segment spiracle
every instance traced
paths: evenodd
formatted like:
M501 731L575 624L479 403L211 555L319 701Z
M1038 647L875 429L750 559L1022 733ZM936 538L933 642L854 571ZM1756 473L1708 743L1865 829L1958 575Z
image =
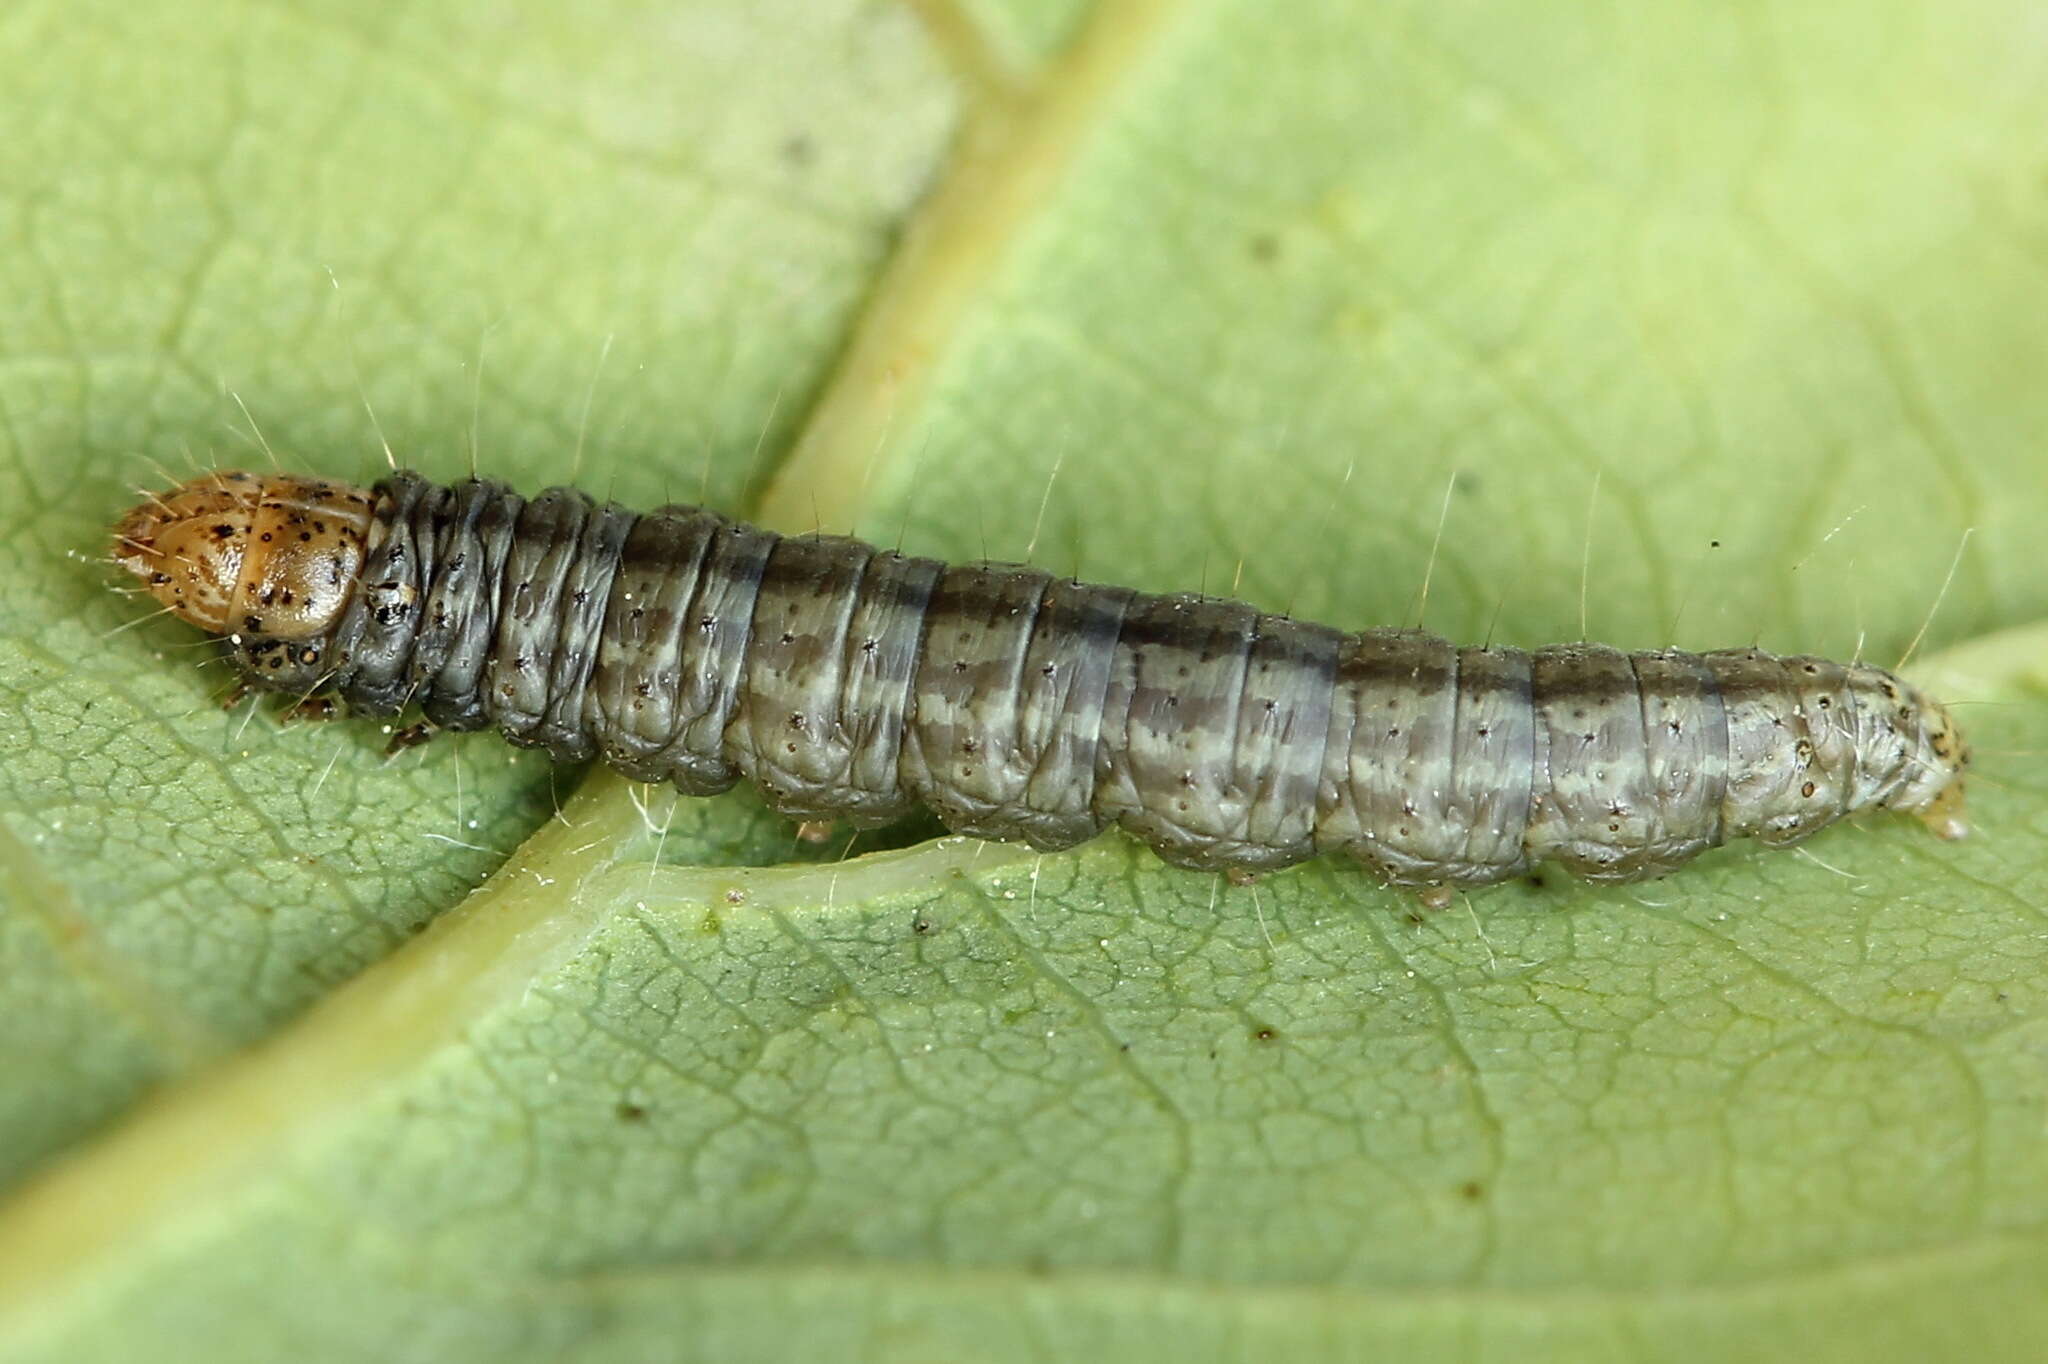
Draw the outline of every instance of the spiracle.
M1943 838L1962 837L1966 746L1944 708L1883 668L1752 650L1626 652L1587 642L1540 648L1464 647L1416 630L1341 631L1201 594L1156 595L1065 579L1023 564L939 562L822 534L785 537L687 505L640 513L560 487L529 499L487 479L441 485L401 470L366 490L331 480L236 471L206 474L133 507L114 528L114 558L175 614L222 637L226 656L252 687L342 700L352 712L389 716L415 704L436 728L490 728L565 762L599 758L634 778L710 795L748 779L786 816L875 827L923 805L960 833L1062 850L1117 824L1176 866L1246 874L1342 852L1432 903L1552 861L1596 882L1651 878L1733 838L1789 846L1846 817L1877 808L1916 814Z

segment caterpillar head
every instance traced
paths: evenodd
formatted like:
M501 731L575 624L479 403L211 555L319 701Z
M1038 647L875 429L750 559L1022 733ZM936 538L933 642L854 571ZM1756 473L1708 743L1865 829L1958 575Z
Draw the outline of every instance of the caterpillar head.
M225 471L205 474L134 506L115 524L112 549L114 562L139 577L146 591L178 617L213 633L295 640L316 638L332 629L346 603L365 554L374 502L368 493L343 483L289 475Z

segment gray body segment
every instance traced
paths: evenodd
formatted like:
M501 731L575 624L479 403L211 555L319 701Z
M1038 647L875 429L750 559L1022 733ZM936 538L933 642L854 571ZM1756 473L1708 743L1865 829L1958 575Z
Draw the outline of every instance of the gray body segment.
M1271 868L1341 851L1398 885L1485 885L1554 861L1597 881L1655 876L1735 836L1790 844L1849 814L1891 802L1930 769L1917 699L1883 670L1755 651L1626 653L1590 643L1540 649L1464 648L1413 630L1340 631L1261 613L1239 602L1080 584L1015 564L944 565L833 536L781 537L685 506L640 515L557 488L528 501L488 481L442 488L403 472L378 485L374 532L356 593L327 638L292 643L287 667L276 641L236 637L229 652L267 688L336 691L355 708L387 714L415 702L440 726L490 727L566 761L600 757L633 776L712 794L744 777L789 816L878 825L924 804L955 830L1063 849L1117 824L1178 865L1214 870Z

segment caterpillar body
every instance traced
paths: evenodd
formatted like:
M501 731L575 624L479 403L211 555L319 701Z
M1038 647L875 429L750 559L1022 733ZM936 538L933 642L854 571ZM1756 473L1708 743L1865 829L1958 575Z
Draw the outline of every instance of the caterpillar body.
M1462 647L1416 630L1339 631L1208 596L1147 594L1002 563L944 564L829 535L781 536L687 505L640 514L563 487L528 498L479 478L444 487L402 470L368 488L283 474L209 473L133 507L114 528L114 555L167 609L223 638L224 654L254 687L341 699L351 710L386 716L416 703L435 727L491 728L566 762L600 758L632 777L711 795L747 778L786 816L874 827L924 804L956 832L1062 850L1117 824L1185 868L1251 873L1342 852L1433 903L1552 861L1596 882L1655 877L1732 838L1788 846L1845 817L1879 807L1918 815L1941 837L1960 837L1966 747L1944 708L1882 668L1751 650L1626 652L1586 642L1544 648Z

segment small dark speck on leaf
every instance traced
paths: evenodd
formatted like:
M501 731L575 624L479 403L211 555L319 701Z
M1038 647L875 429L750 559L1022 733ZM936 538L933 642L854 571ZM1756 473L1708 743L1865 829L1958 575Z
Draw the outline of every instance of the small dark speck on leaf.
M620 1121L631 1123L636 1123L645 1121L648 1111L644 1106L628 1102L621 1102L615 1106L615 1114Z

